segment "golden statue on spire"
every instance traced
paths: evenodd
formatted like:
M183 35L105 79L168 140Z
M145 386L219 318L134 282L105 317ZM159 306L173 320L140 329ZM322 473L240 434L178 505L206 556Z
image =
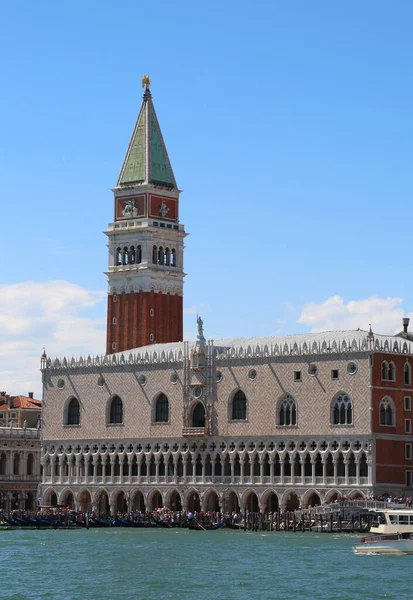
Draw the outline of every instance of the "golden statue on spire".
M151 81L149 75L143 75L142 78L142 88L145 88L145 92L149 90Z

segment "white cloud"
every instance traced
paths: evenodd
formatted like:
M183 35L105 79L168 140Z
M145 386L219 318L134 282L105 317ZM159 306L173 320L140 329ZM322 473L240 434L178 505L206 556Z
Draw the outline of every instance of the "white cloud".
M0 382L0 389L12 394L25 394L33 390L38 398L41 392L40 357L44 346L49 356L54 356L105 353L105 327L104 302L106 295L104 291L91 291L66 281L56 281L36 282L31 281L10 285L0 285L0 359L1 363ZM87 313L91 309L103 315L96 317Z
M346 302L341 296L337 295L331 297L320 303L311 303L303 305L298 322L310 326L312 332L333 330L362 329L367 330L371 323L374 333L393 334L402 329L402 318L406 316L412 318L413 313L407 314L402 305L403 298L379 298L374 296L365 299Z

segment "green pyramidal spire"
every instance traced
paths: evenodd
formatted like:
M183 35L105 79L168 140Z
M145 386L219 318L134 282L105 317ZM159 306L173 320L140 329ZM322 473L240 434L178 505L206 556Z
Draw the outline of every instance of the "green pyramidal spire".
M117 187L150 184L166 187L170 189L177 189L177 186L153 104L148 80L141 107L118 180Z

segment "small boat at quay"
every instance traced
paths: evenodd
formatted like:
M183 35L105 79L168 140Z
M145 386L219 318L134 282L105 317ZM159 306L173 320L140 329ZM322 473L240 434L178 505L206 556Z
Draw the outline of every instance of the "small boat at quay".
M364 538L362 538L360 544L355 547L355 552L360 554L365 553L369 553L393 555L398 555L413 554L413 534L409 533L400 533L398 534L376 535Z

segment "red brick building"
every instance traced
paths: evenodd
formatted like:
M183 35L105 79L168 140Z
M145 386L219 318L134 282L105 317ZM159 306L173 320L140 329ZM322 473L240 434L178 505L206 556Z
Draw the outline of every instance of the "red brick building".
M411 357L387 351L384 347L382 351L372 354L372 431L376 439L376 485L404 486L412 487L412 398L413 394ZM412 340L413 338L407 331L408 319L404 319L404 331L399 334L401 340Z

